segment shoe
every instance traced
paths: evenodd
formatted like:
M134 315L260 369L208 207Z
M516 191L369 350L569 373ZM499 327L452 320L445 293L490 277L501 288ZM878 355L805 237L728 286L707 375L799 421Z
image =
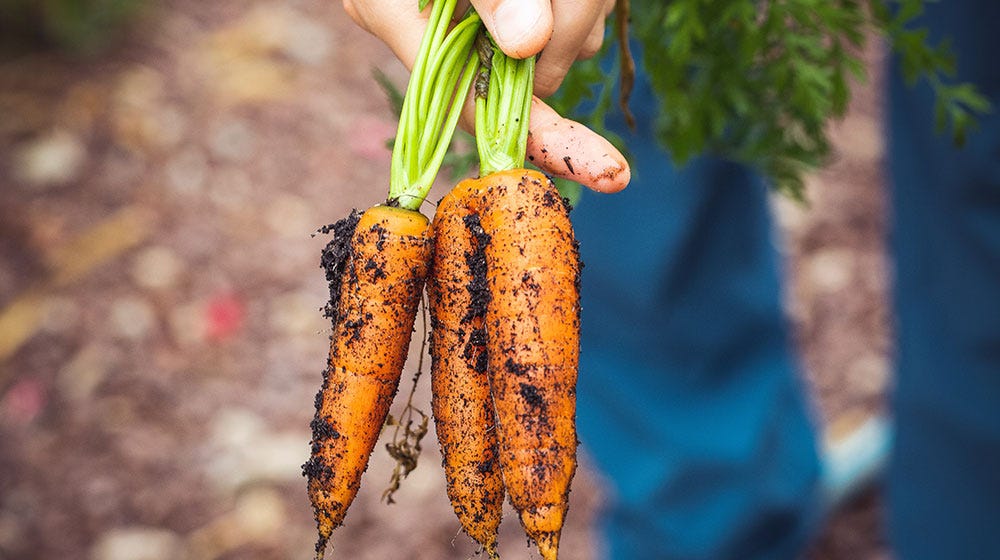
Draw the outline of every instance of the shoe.
M883 413L864 417L859 422L857 414L848 413L832 422L821 450L821 476L820 480L824 513L830 514L880 480L886 468L893 437L891 421Z

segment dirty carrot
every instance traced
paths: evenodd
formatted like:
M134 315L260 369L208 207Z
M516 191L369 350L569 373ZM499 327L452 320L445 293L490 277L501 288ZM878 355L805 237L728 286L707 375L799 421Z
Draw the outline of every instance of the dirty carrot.
M355 214L337 225L339 238L334 240L327 252L327 263L334 276L329 310L334 324L329 360L316 401L316 413L311 425L313 435L311 458L304 466L319 531L317 554L320 558L333 529L340 525L360 486L360 481L398 386L431 253L426 218L420 213L387 206L375 206L359 216Z
M489 73L485 95L476 95L476 133L481 165L477 202L473 206L490 241L485 250L489 291L492 295L486 314L491 390L497 417L501 465L507 492L528 536L535 542L543 559L554 560L558 555L559 539L567 511L570 485L576 469L576 387L579 351L579 255L566 204L551 181L541 173L523 168L531 103L534 59L514 60L492 44L492 57L487 49L480 49L489 62L482 63L481 80Z
M397 390L432 253L427 219L419 211L440 166L460 114L461 107L479 64L470 47L480 20L474 14L449 31L457 0L437 0L434 4L407 89L393 151L388 200L359 214L355 212L332 227L334 239L322 254L332 297L326 311L333 324L328 364L315 402L310 459L302 466L318 529L315 558L322 559L334 529L342 524L347 510L359 490L361 480ZM463 59L452 52L471 53Z
M551 181L538 171L513 169L462 182L451 194L464 203L465 222L473 223L473 236L482 256L480 265L472 251L472 266L485 268L485 312L483 318L490 399L486 399L478 386L473 390L472 374L467 374L458 408L484 426L493 427L489 413L480 411L485 406L495 414L500 466L506 491L529 537L536 543L543 559L556 559L561 531L568 506L568 494L576 466L575 402L579 336L579 257L566 206ZM438 222L454 211L442 204L435 218L436 255L440 255L444 229L437 229ZM472 487L471 496L484 495L476 477L468 477L464 484ZM488 439L466 425L465 436L483 441ZM474 329L467 335L475 342L482 340ZM436 268L432 277L440 280L442 272ZM453 293L462 280L450 282ZM446 470L453 461L446 453ZM440 349L431 355L442 359ZM443 259L435 256L435 267ZM465 448L477 448L467 441Z
M478 41L481 65L476 84L476 141L480 156L481 178L463 181L442 201L434 218L435 264L431 284L444 293L458 293L465 277L475 283L477 260L470 258L464 278L449 267L460 261L458 254L482 254L486 294L478 299L486 305L484 314L486 367L498 446L498 456L506 492L528 536L535 542L544 560L557 558L560 534L568 507L568 492L576 467L575 397L579 338L579 257L566 206L551 181L543 174L523 168L530 106L534 59L510 60L487 39ZM467 392L458 404L469 409L490 408L481 391ZM470 317L479 317L475 304L468 304ZM443 259L449 269L438 266ZM453 322L444 327L457 328Z
M427 284L431 312L432 404L437 435L443 457L447 493L460 523L467 534L481 544L491 559L497 558L497 532L501 521L504 491L499 461L494 412L487 369L488 361L484 323L489 294L486 283L486 267L483 249L486 242L475 216L468 213L459 190L455 189L440 202L432 228L433 236L442 241L435 251L432 273Z

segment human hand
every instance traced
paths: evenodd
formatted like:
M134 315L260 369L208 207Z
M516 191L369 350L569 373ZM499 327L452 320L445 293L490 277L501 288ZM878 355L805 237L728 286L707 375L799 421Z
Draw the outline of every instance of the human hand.
M470 0L482 19L485 26L499 47L509 56L516 58L524 58L542 53L536 64L534 85L535 93L542 98L550 96L557 90L570 67L577 60L589 58L598 52L603 42L606 16L614 9L615 0Z
M536 92L545 95L553 93L574 60L593 55L600 47L604 29L604 17L614 4L613 0L471 0L499 46L508 55L524 57L543 52L536 66ZM627 161L608 141L581 124L562 117L537 97L532 101L527 150L529 160L549 174L570 179L599 192L616 192L626 187L631 177ZM386 43L408 68L413 66L430 10L419 12L416 0L343 0L345 10L356 23ZM464 110L463 126L472 131L474 110L471 97Z

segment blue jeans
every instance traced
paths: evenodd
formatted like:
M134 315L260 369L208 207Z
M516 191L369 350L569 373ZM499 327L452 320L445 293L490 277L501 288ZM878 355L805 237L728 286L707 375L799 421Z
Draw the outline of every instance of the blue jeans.
M993 114L985 117L962 149L955 148L948 135L935 132L932 93L926 85L911 89L903 83L894 64L890 86L890 169L892 177L892 248L896 259L895 292L898 368L893 404L896 422L896 443L889 467L888 492L890 536L897 556L903 560L954 558L1000 558L1000 243L1000 63L997 59L1000 37L995 27L1000 20L1000 1L970 1L929 3L923 24L931 28L933 38L949 35L958 57L958 80L975 82L993 101Z
M765 186L743 166L705 158L676 171L652 137L652 95L641 82L633 100L641 129L627 137L633 165L633 182L625 192L604 196L587 193L572 214L584 262L582 289L583 316L578 418L583 448L611 481L613 497L604 523L613 559L787 558L793 556L808 535L814 506L818 468L812 427L787 336Z
M812 422L796 372L781 308L778 268L763 185L744 167L707 158L674 170L652 136L653 104L647 85L640 83L633 103L641 128L631 135L620 122L613 125L627 139L633 158L634 183L623 193L607 196L587 194L573 214L584 260L579 422L583 447L611 482L612 497L603 522L612 559L794 558L816 524L818 466ZM894 550L900 559L1000 558L1000 298L1000 64L995 60L1000 46L1000 1L930 3L925 21L935 37L950 34L960 62L958 79L975 81L994 103L994 114L983 119L962 151L934 129L933 99L928 87L905 87L894 61L890 79L889 108L897 367L893 406L897 433L888 482L889 524Z

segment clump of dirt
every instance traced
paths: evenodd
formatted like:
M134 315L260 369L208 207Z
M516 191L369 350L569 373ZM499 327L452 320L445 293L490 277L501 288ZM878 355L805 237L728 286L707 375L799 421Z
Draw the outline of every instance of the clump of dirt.
M322 250L320 262L320 267L324 269L326 279L329 284L330 299L323 309L323 315L329 318L335 322L339 302L342 279L352 252L351 240L361 215L355 208L348 216L332 224L324 226L318 230L319 233L326 234L333 233L333 238Z

